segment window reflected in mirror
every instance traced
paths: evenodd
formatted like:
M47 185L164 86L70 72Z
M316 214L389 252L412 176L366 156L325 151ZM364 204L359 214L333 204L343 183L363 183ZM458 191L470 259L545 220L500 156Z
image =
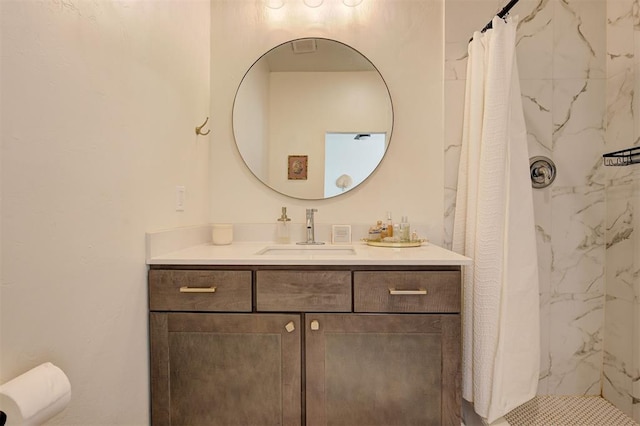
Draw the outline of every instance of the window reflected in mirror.
M364 133L327 133L325 137L324 182L324 198L329 198L343 193L360 184L373 172L380 162L386 151L386 133L362 132Z

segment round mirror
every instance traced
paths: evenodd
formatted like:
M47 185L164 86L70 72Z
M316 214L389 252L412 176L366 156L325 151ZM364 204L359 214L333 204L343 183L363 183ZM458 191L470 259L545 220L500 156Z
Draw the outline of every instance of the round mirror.
M239 152L247 166L258 179L275 191L294 198L315 200L333 197L353 189L369 177L380 163L388 147L393 126L393 109L389 91L382 77L373 64L356 50L340 42L318 38L303 38L284 43L272 49L260 57L245 74L237 91L233 107L233 130Z

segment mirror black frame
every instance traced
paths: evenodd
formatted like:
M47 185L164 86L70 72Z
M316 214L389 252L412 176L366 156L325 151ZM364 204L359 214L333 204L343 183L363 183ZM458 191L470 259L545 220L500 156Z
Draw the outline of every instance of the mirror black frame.
M243 76L236 90L232 107L232 127L236 148L246 167L257 180L270 189L280 194L291 198L303 200L324 200L334 198L344 194L358 187L371 178L381 165L387 154L391 141L395 124L395 114L394 110L393 99L387 83L380 71L371 61L371 60L358 50L347 44L338 40L320 37L303 37L285 41L273 47L258 57L247 70ZM368 176L354 186L343 192L329 197L316 198L302 197L285 193L281 190L275 188L258 176L256 174L248 164L240 149L235 123L236 105L238 101L238 96L243 83L255 65L258 63L270 53L283 46L295 42L304 41L307 40L322 40L337 43L349 49L368 62L372 69L372 71L376 71L386 90L388 97L390 112L389 134L384 152L378 163L369 174Z

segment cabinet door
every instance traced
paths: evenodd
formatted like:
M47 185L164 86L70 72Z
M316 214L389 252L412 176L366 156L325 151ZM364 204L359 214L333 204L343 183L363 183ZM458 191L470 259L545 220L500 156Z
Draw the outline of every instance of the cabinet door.
M460 425L460 316L454 315L424 314L419 315L306 314L306 425L366 425L370 426L415 425L423 426Z
M151 312L150 317L151 367L151 416L153 425L205 425L209 426L254 425L301 425L301 337L300 315L171 313Z

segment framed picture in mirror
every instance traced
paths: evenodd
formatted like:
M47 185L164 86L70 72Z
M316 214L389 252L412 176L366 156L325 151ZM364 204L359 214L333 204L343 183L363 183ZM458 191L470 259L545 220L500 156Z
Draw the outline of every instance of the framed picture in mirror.
M288 155L288 180L307 180L308 157L307 155Z

